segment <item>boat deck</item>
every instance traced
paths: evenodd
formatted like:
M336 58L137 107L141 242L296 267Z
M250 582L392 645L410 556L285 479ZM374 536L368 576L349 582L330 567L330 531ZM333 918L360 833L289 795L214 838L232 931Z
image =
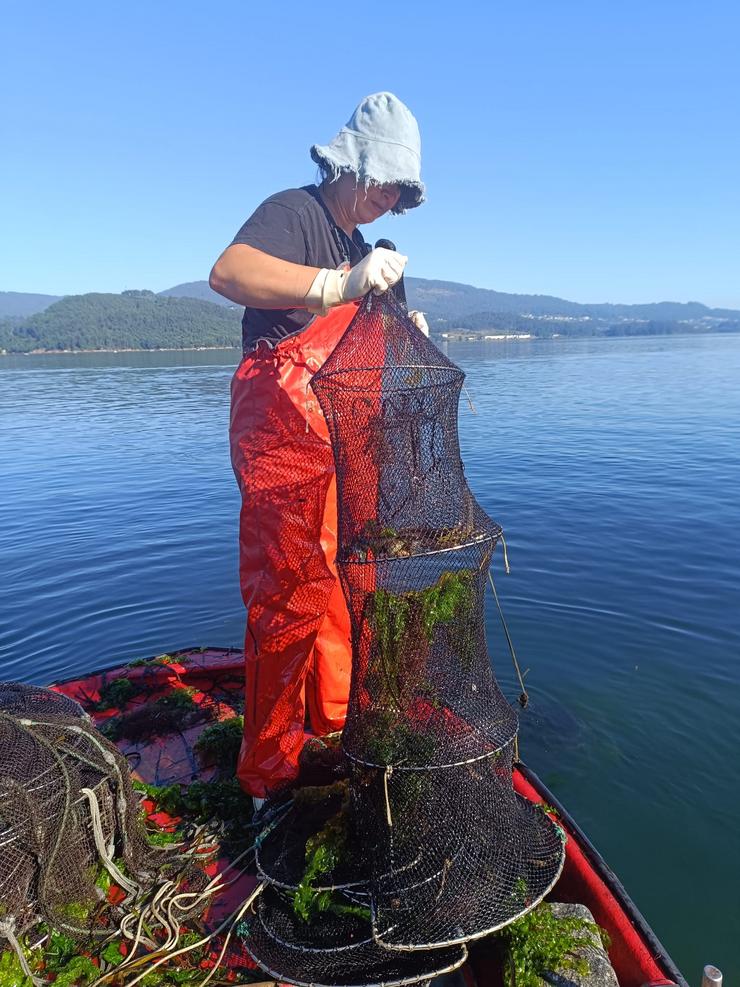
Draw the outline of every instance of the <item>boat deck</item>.
M553 900L584 903L611 938L609 954L621 987L669 985L688 986L619 881L579 827L533 772L520 762L514 773L514 789L531 801L552 806L567 835L565 869L551 896ZM177 689L193 689L193 701L208 711L208 722L230 719L243 711L243 658L240 649L200 648L183 650L59 683L52 687L77 701L91 714L99 726L120 710L98 711L101 690L117 679L128 678L139 690L125 705L127 713ZM118 742L128 759L135 777L151 785L189 784L212 775L213 769L202 769L193 748L206 723L202 721L159 737L155 743L150 740ZM463 976L467 987L497 987L501 982L494 945L484 939L471 947L469 961L454 980L459 985ZM244 900L257 884L254 874L244 874L212 903L205 917L206 926L214 930ZM254 964L238 942L230 943L226 961L237 976L241 970L254 981ZM230 862L223 854L210 867L211 874L230 872ZM162 813L151 816L157 822L167 825L173 821ZM217 938L214 942L214 958L220 945Z

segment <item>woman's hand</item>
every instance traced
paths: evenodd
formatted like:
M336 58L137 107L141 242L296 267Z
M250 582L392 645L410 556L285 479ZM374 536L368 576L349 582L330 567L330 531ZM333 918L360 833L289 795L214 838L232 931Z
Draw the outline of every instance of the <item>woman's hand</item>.
M343 292L343 301L353 300L364 296L370 291L377 295L384 293L387 289L398 282L403 274L408 258L394 250L387 249L382 247L377 247L368 254L353 268L348 272Z
M415 326L419 330L427 337L429 337L429 327L427 321L423 312L416 310L409 310L408 315L410 320Z
M324 269L318 272L305 297L305 305L309 311L323 315L332 307L360 298L372 291L376 295L383 293L400 280L407 262L408 258L396 251L380 247L374 249L349 271Z

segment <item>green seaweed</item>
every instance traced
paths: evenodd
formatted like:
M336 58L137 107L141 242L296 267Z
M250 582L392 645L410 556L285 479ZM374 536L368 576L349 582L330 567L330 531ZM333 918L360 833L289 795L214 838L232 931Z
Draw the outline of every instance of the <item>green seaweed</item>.
M243 791L235 777L226 780L197 781L185 787L175 784L167 786L155 786L134 780L133 787L154 801L159 809L175 817L187 817L198 823L217 822L225 824L229 830L242 829L248 825L253 812L252 800Z
M526 915L507 926L497 934L503 943L505 952L504 977L506 987L541 987L543 975L548 972L570 971L585 977L589 972L589 963L577 953L587 947L598 947L602 942L608 947L608 935L594 923L577 917L557 917L548 903L543 902Z
M403 760L413 764L426 764L434 753L436 744L434 738L413 727L409 722L399 718L394 710L385 708L374 711L365 740L368 754L378 764L387 765Z
M153 847L166 848L183 842L183 834L178 830L171 831L147 829L145 834L148 844Z
M121 941L114 940L108 943L103 949L100 954L100 958L111 966L119 966L125 957L121 952Z
M466 631L456 636L456 647L461 664L468 669L474 660L474 640L467 630L467 618L472 615L475 601L474 573L469 570L443 572L434 584L424 589L397 593L379 588L370 596L369 619L375 635L375 645L371 651L365 683L382 713L376 714L369 742L378 763L391 763L396 756L404 756L413 762L429 754L432 741L419 732L411 730L397 714L413 697L422 697L433 711L444 707L432 680L425 673L426 655L441 627L450 633L453 620Z
M443 572L435 584L422 590L408 591L399 595L379 588L372 596L370 618L376 637L377 644L371 659L370 673L374 675L381 694L376 697L382 705L399 704L406 685L419 686L414 680L414 671L419 662L413 659L420 650L431 646L438 627L450 623L454 620L462 621L473 612L474 600L473 573L468 569L457 572ZM472 641L467 634L461 636L460 662L467 668L473 662ZM423 684L426 691L431 693L431 685L428 681ZM429 700L433 703L435 698L432 692Z
M529 894L529 886L527 880L523 877L519 877L515 882L511 894L512 898L521 909L526 905Z
M81 954L73 957L58 970L54 982L57 987L86 987L97 979L101 971L87 955Z
M89 925L93 911L98 903L94 901L70 901L58 906L56 910L56 914L63 923L73 928L84 928Z
M404 558L424 553L432 552L467 544L475 537L475 533L460 525L441 529L414 528L396 529L375 519L369 519L364 525L351 550L350 557L357 561L391 558Z
M342 807L316 834L307 840L305 854L306 867L293 899L293 909L300 918L307 922L311 921L316 915L329 909L332 891L317 892L315 886L319 878L332 872L342 860L347 850L348 836L348 803L349 797L347 789Z
M33 982L24 973L17 955L12 949L7 949L0 954L0 987L33 987Z
M164 653L150 658L137 659L128 663L128 668L173 664L179 661L178 658L168 653ZM207 649L199 649L202 651Z
M399 705L401 698L403 670L402 665L404 647L408 632L411 605L403 596L396 595L383 590L377 590L372 599L372 621L377 639L377 648L372 657L377 659L377 663L371 660L370 674L375 672L378 680L376 684L379 702L383 705Z
M97 711L105 711L113 708L122 710L130 700L141 691L130 679L123 677L111 680L100 689L99 701L93 705Z
M472 611L473 601L472 573L466 569L459 572L444 572L435 585L419 592L422 624L427 642L431 642L436 627L440 624L448 623L454 619L464 617Z
M358 905L351 902L343 896L336 892L332 892L330 900L325 910L339 916L353 916L371 922L371 912L369 907Z
M293 794L294 802L296 809L301 810L313 806L325 804L327 800L335 796L341 795L345 804L349 797L348 779L341 779L327 785L306 785L296 789Z
M194 748L204 766L217 765L220 774L232 776L236 774L237 762L242 740L243 730L243 716L236 716L210 725L203 730L195 743Z
M156 803L158 809L173 816L180 815L184 810L184 803L182 797L182 787L178 784L173 784L166 786L157 786L133 779L132 786L135 790L145 795Z
M196 690L190 687L183 687L175 689L161 697L131 711L109 719L100 728L102 733L113 742L122 739L133 741L146 740L156 735L180 730L192 725L200 719L211 717L213 712L195 703L193 697Z

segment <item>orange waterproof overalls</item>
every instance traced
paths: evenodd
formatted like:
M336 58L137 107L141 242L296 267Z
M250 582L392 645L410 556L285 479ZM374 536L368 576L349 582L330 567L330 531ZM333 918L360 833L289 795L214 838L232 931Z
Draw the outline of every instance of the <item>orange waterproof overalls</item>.
M263 341L243 358L233 378L230 435L232 462L242 498L240 521L240 587L248 611L245 641L245 697L244 730L237 772L240 783L248 793L261 797L295 777L304 737L306 705L313 733L322 734L343 728L346 714L351 670L350 622L336 570L337 512L334 464L326 424L308 382L328 357L357 310L357 305L348 303L312 320L303 330L271 347Z

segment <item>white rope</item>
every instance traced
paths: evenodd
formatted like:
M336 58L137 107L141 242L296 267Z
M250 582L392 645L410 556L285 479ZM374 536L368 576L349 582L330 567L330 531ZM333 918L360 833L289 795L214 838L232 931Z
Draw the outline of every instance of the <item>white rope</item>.
M211 979L219 967L222 961L229 943L231 936L236 926L244 913L251 905L255 897L254 893L242 906L230 927L226 936L221 950L213 967L203 981L201 982L200 987L204 987Z
M215 930L207 936L190 945L181 948L162 957L123 987L132 987L164 963L178 956L205 945L226 928L237 923L265 886L266 882L261 882L241 906L236 910ZM91 987L96 987L116 973L121 967L117 967L114 971L109 972L95 982Z
M44 979L38 977L33 974L29 966L24 952L20 944L13 931L13 919L0 923L0 935L6 938L11 945L15 952L25 976L31 980L36 987L41 987L47 983Z
M176 890L177 886L172 881L167 881L158 890L154 897L148 906L148 909L151 915L165 931L167 936L167 943L172 938L173 934L177 934L174 928L169 922L169 913L166 918L159 908L160 899L164 899L170 889ZM163 900L163 907L167 907Z
M119 972L139 958L136 954L139 944L143 943L155 953L172 950L181 938L180 927L181 922L175 914L176 909L183 915L197 907L201 901L211 897L233 884L248 872L250 864L245 867L237 870L235 876L225 882L223 873L216 874L201 891L171 893L177 891L178 885L168 880L158 891L152 902L140 912L135 936L129 928L131 921L136 921L136 916L132 912L124 918L119 927L120 933L126 938L134 941L127 956L116 968ZM152 917L156 919L167 933L167 939L162 943L158 944L143 936L143 924ZM254 854L254 844L236 856L227 866L226 870L232 870L239 861ZM166 919L161 913L161 909L166 909Z
M172 912L176 907L183 913L190 911L196 907L202 899L209 897L224 890L229 887L248 873L250 864L236 872L234 877L227 881L222 880L224 874L217 874L201 892L184 892L172 898L168 908L168 916L173 922ZM254 856L254 845L241 853L230 862L227 869L233 869L234 865L246 855ZM187 899L196 899L189 905L180 904ZM170 948L175 943L166 943L163 948Z
M136 913L131 913L124 917L119 926L119 932L133 943L129 950L127 957L117 967L118 970L134 961L136 951L140 943L142 943L152 950L158 949L157 944L148 937L143 935L143 929L146 916L145 908L139 915L137 925L136 934L132 935L128 930L127 926L130 920L137 921Z
M139 885L126 877L115 864L107 849L103 832L99 804L95 792L89 788L81 788L80 792L88 798L95 842L102 862L115 882L132 895L136 894L139 890Z
M502 531L500 536L500 540L501 540L504 558L504 566L505 572L508 576L510 573L510 568L508 558L507 548L504 536Z
M383 775L384 783L384 792L385 798L387 822L390 829L393 825L391 810L388 787L388 782L393 772L393 765L388 765Z
M467 388L463 382L463 389L465 393L471 412L475 415L477 415L477 411Z

